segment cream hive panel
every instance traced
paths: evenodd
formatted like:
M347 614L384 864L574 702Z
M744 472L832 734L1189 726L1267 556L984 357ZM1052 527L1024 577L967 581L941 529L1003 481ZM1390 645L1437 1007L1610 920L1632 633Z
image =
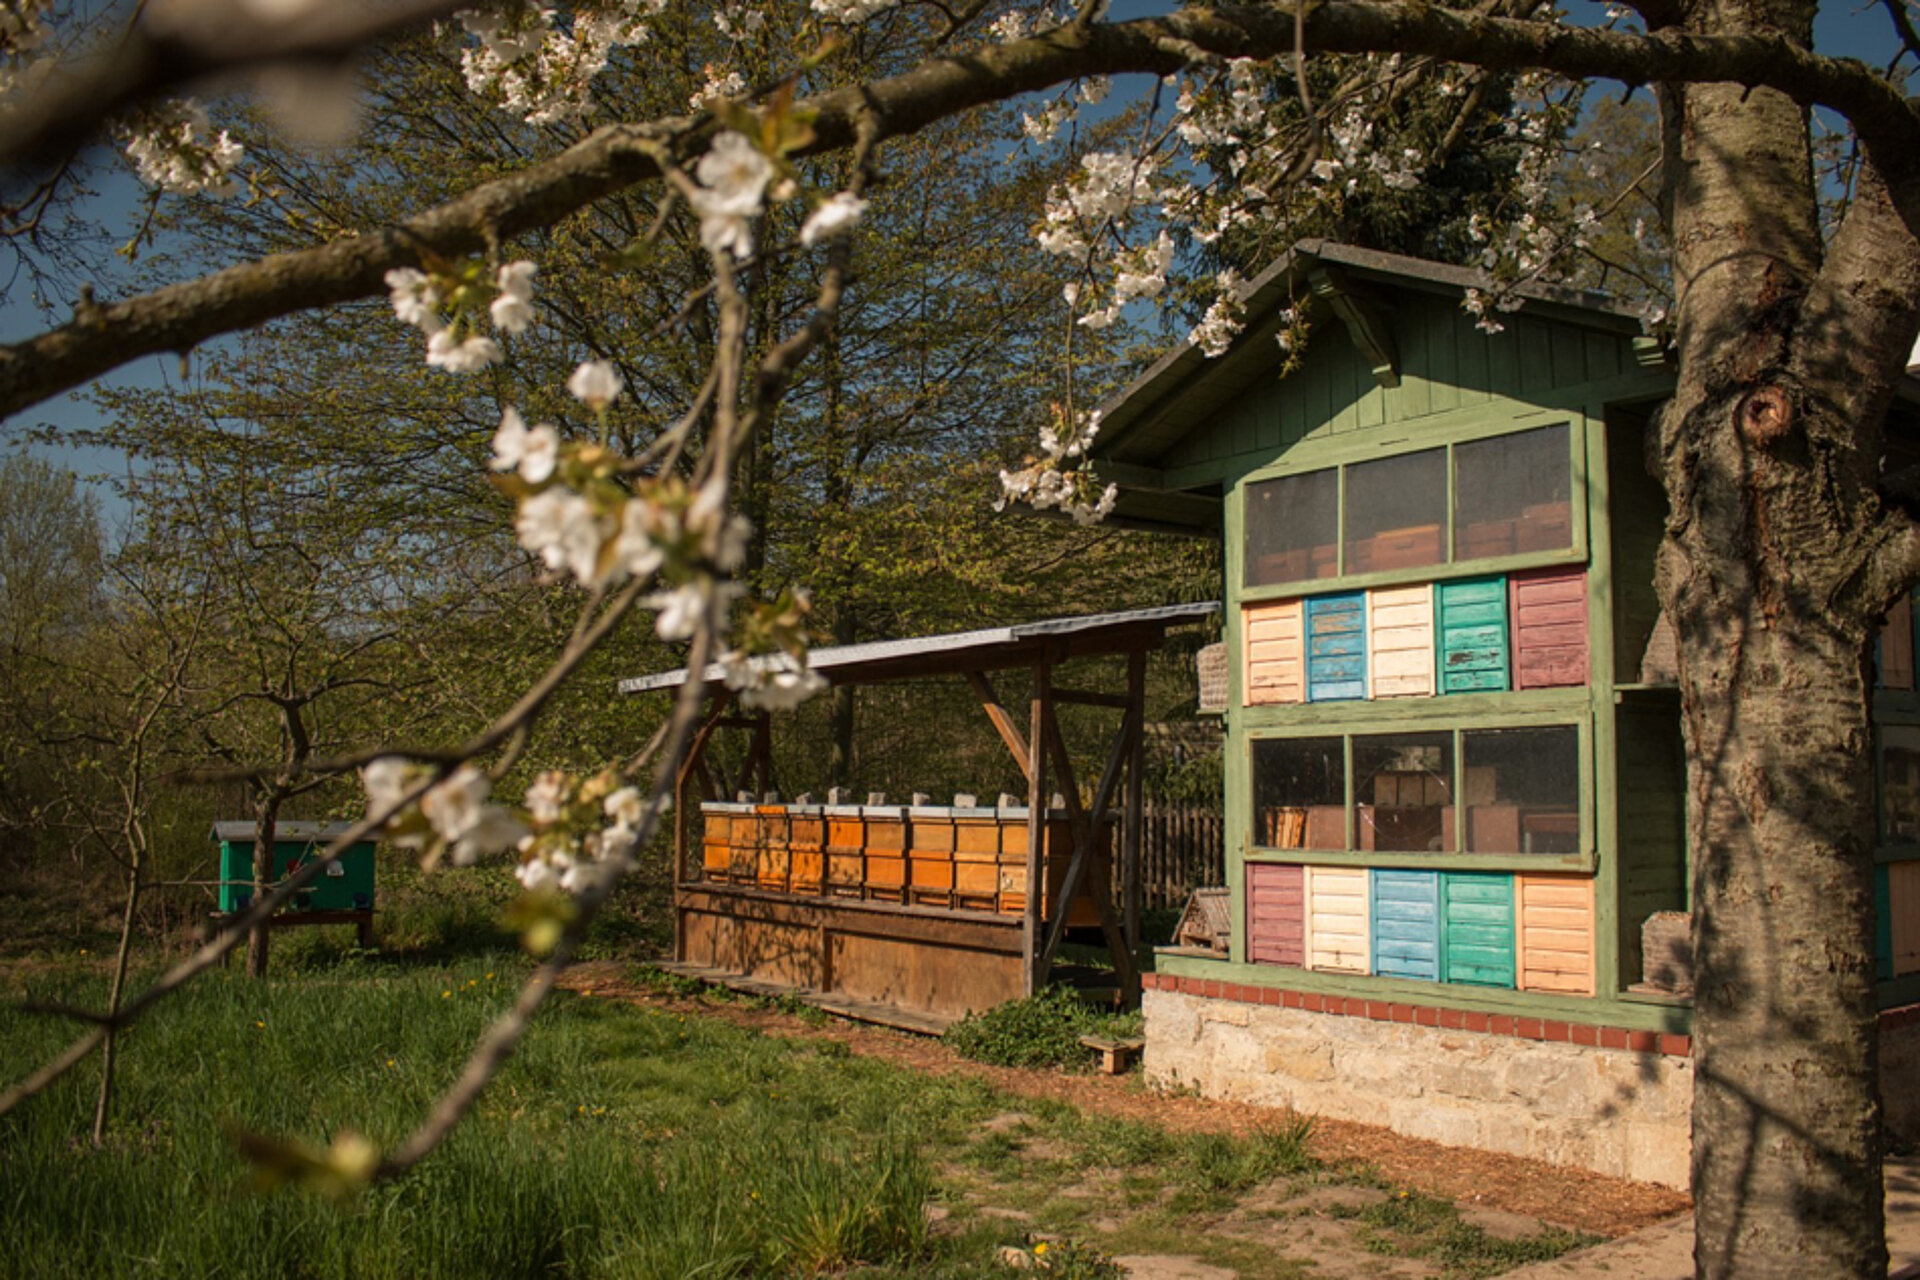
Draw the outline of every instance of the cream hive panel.
M1306 885L1308 904L1307 939L1308 967L1312 969L1363 974L1368 973L1370 941L1369 874L1366 868L1308 867Z
M1435 691L1434 668L1434 601L1432 584L1421 584L1417 586L1372 590L1368 602L1370 686L1372 698L1431 696Z
M1595 992L1594 888L1592 878L1584 876L1523 874L1516 877L1515 889L1518 923L1518 987L1523 990L1590 996Z
M1245 629L1245 698L1249 705L1287 704L1304 702L1304 629L1302 600L1295 599L1250 605L1243 610Z

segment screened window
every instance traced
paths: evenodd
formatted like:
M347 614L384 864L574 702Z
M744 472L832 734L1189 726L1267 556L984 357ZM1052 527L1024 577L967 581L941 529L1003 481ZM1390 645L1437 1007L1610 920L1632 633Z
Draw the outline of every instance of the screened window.
M1568 427L1559 425L1455 446L1455 499L1454 522L1456 559L1477 559L1570 548L1573 544Z
M1466 851L1475 853L1574 854L1580 851L1578 738L1575 730L1567 727L1462 732L1462 788L1466 822Z
M1337 559L1338 469L1327 469L1253 484L1247 488L1245 575L1248 587L1332 577L1339 572Z
M1882 819L1884 839L1890 843L1920 843L1920 726L1884 726L1879 729L1882 760L1881 777Z
M1256 844L1272 848L1336 850L1348 849L1344 806L1346 793L1344 743L1341 737L1259 740L1253 744Z
M1446 450L1434 449L1348 466L1347 473L1345 572L1353 574L1429 566L1445 562L1446 484Z
M1455 848L1452 799L1454 742L1452 732L1358 736L1353 741L1358 848L1371 851L1451 852Z

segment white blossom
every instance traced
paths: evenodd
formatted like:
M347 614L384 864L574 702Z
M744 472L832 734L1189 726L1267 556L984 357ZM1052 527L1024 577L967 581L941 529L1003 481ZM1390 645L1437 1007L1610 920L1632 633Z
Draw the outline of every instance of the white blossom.
M445 322L440 313L441 295L433 280L425 274L413 268L394 268L385 273L384 280L390 291L390 300L396 315L402 322L420 329L430 335L444 328Z
M669 592L655 594L645 599L648 606L658 611L656 622L656 632L662 640L673 641L689 639L695 632L707 608L707 595L698 584L687 583Z
M581 363L569 378L566 388L575 398L596 411L602 410L618 398L624 386L624 379L611 363L601 360L590 360Z
M550 570L565 570L585 586L599 585L602 547L612 532L609 520L597 514L587 499L563 486L554 486L522 501L515 526L522 547L541 558Z
M812 247L822 241L836 238L859 224L868 207L868 202L844 191L834 195L813 211L803 224L800 234L801 243L806 247Z
M557 428L544 422L529 429L516 409L509 407L504 410L499 428L493 440L494 455L489 465L496 472L516 470L521 478L532 484L541 484L553 475L558 459L560 438Z
M238 188L231 176L245 151L225 130L214 133L205 109L192 99L180 99L153 106L132 130L125 149L142 181L171 194L229 195Z
M664 562L664 552L653 537L654 513L649 502L641 497L628 500L622 510L620 529L615 540L614 553L619 570L635 578L643 578L657 571Z
M523 805L537 824L548 825L560 821L569 789L567 776L563 771L547 770L537 775L524 794Z
M500 267L497 278L498 294L490 305L490 314L495 327L503 333L514 335L522 334L534 319L533 296L533 277L537 270L537 265L530 261L521 260Z
M456 343L450 331L442 329L432 333L429 337L426 360L429 366L442 368L455 373L473 372L491 365L501 358L502 352L497 342L482 335L472 335Z
M764 193L775 172L771 163L744 135L727 130L718 135L696 167L694 175L699 184L689 201L700 218L702 244L712 252L726 251L743 261L753 253L750 220L761 212Z
M811 0L811 11L830 21L846 25L856 25L881 12L893 7L898 0Z

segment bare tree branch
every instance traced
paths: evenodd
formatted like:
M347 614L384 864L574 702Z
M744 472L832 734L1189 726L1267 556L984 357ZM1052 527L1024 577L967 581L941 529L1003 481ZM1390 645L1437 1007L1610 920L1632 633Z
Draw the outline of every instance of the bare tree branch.
M456 258L556 221L608 195L660 175L660 158L680 165L703 151L719 125L705 115L604 127L559 155L384 230L235 267L117 303L82 305L70 323L0 351L0 415L13 413L143 355L190 349L205 340L303 310L379 295L385 271L432 254ZM1668 31L1643 35L1461 13L1434 6L1335 0L1310 10L1301 42L1310 51L1352 53L1389 49L1497 69L1542 68L1570 76L1616 79L1633 85L1662 81L1727 82L1774 88L1802 104L1824 105L1849 117L1908 225L1920 225L1920 116L1892 85L1858 62L1820 57L1780 36L1700 36ZM974 108L1092 74L1177 73L1194 50L1207 55L1269 58L1294 49L1294 16L1289 9L1191 9L1159 18L1054 30L1032 38L932 61L897 77L831 91L798 104L815 117L812 154L851 146L861 117L872 119L875 140L908 134Z

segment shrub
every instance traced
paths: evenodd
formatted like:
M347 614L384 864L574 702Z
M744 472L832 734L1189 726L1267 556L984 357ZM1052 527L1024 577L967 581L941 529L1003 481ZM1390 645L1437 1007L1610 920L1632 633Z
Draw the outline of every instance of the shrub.
M1056 986L1034 996L1009 1002L965 1018L947 1031L944 1040L963 1056L993 1065L1016 1067L1084 1067L1089 1061L1089 1051L1079 1043L1083 1035L1107 1032L1110 1021L1085 1004L1070 988Z

